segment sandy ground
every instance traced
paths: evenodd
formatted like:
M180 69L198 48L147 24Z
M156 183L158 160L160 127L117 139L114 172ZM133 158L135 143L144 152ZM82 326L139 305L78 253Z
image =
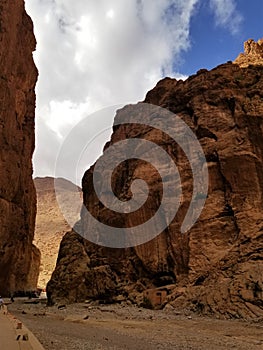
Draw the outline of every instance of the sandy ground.
M46 350L99 350L103 349L116 350L156 350L160 349L173 350L193 349L198 350L221 350L236 349L240 350L263 349L263 322L254 323L236 320L222 320L202 317L184 312L180 313L174 310L164 311L155 311L139 308L134 306L81 304L71 305L64 308L53 307L49 308L42 304L33 305L21 300L12 304L7 308L24 323L38 338Z

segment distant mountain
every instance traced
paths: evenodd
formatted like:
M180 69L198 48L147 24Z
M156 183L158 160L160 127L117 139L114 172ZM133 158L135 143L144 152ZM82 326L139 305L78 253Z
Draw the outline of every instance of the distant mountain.
M58 204L54 187L54 178L50 177L39 178L39 177L34 179L34 183L36 188L37 198L37 212L34 242L41 252L41 259L40 272L38 281L38 285L43 288L45 287L55 267L59 246L62 238L67 231L72 229L62 214ZM73 196L77 194L74 191L76 187L73 183L63 178L56 179L56 187L59 191L64 190L71 193ZM79 220L77 216L75 221Z

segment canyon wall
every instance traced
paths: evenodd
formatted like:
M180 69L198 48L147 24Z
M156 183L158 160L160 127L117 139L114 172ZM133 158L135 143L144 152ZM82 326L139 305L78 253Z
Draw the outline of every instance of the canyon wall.
M136 138L151 141L163 148L175 162L179 170L183 195L180 207L174 219L160 235L147 243L132 248L114 249L94 244L83 238L89 230L94 235L96 228L91 226L84 209L75 230L84 234L69 232L64 236L60 248L56 268L48 285L48 294L50 303L65 301L73 302L88 299L100 299L104 302L126 300L143 305L143 291L148 288L167 287L168 295L165 303L176 308L189 308L198 312L217 314L227 317L237 317L254 318L263 316L262 292L263 286L263 66L250 64L246 69L230 62L209 70L202 69L185 81L167 78L161 81L148 93L144 102L162 107L174 113L187 123L198 139L205 153L209 175L209 189L204 209L198 221L188 232L182 235L180 228L190 204L193 192L192 173L184 153L176 142L159 130L136 124L122 124L114 127L111 140L105 147L105 151L118 141ZM111 211L103 206L95 193L93 183L94 165L83 176L84 205L99 221L114 227L131 227L142 223L151 218L159 207L162 196L161 180L155 169L144 161L134 159L120 164L112 176L112 187L117 197L124 201L131 199L131 185L135 179L144 179L149 187L149 196L142 208L128 215ZM117 112L115 122L125 120L126 116L133 113L132 106L127 106ZM101 175L102 179L107 177L107 169ZM172 206L176 198L169 198L169 202ZM166 212L161 218L166 221ZM201 193L194 200L199 201ZM145 118L142 112L139 119ZM168 118L165 123L172 124ZM169 175L165 181L170 182Z
M0 294L5 295L18 290L28 290L36 288L40 259L40 251L32 244L34 233L36 206L36 196L32 176L32 156L34 149L35 87L38 73L33 61L32 53L35 49L36 43L33 32L32 21L25 11L23 0L2 0L0 6L0 109L0 180Z

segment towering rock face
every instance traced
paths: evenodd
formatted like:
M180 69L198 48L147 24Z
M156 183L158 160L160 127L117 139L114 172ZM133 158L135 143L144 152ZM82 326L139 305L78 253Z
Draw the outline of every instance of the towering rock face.
M61 244L56 268L48 285L48 293L51 301L64 300L74 301L89 298L117 299L121 296L140 303L143 289L168 285L172 291L166 301L176 307L186 306L198 311L216 313L231 317L257 317L263 315L262 293L263 289L263 91L263 67L259 65L241 69L237 64L226 63L210 71L202 70L184 81L167 78L159 82L155 88L147 94L145 102L163 107L174 113L187 123L196 135L205 153L209 174L209 189L207 199L201 216L194 226L183 236L179 230L190 203L193 189L191 170L184 153L174 141L159 131L148 126L126 124L115 127L110 143L106 145L106 149L118 141L133 138L147 139L161 146L177 165L180 173L183 196L181 205L174 220L159 236L147 243L128 249L109 249L90 243L73 231L66 234ZM151 165L136 159L119 165L112 178L112 186L116 195L121 199L126 200L131 198L130 188L134 180L142 178L149 184L149 198L141 210L125 216L115 212L111 212L100 203L93 189L93 167L86 172L83 179L84 204L91 213L103 223L117 227L129 227L140 224L152 217L158 208L162 194L158 175ZM89 229L87 217L83 210L81 221L76 225L84 232ZM116 120L123 120L131 111L129 106L117 112ZM171 206L174 198L170 198Z
M33 61L32 54L36 44L34 36L32 23L24 8L24 0L2 0L0 6L0 104L1 108L0 119L0 242L0 294L7 294L12 291L36 288L40 257L38 249L32 245L34 231L36 208L36 199L35 190L32 178L32 156L34 148L34 124L35 96L34 89L37 77L37 71Z

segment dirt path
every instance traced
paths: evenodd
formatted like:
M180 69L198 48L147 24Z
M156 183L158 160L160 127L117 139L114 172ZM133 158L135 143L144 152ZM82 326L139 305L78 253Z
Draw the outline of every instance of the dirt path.
M153 311L129 306L123 307L119 305L109 306L89 306L85 304L73 305L63 309L59 309L55 307L49 308L39 305L27 305L17 302L10 306L9 310L24 322L34 333L47 350L99 350L103 349L116 350L150 350L154 349L177 350L191 349L196 350L226 350L230 349L247 350L253 349L258 350L263 349L263 323L254 324L235 320L222 320L199 317L194 315L180 314L173 311Z

